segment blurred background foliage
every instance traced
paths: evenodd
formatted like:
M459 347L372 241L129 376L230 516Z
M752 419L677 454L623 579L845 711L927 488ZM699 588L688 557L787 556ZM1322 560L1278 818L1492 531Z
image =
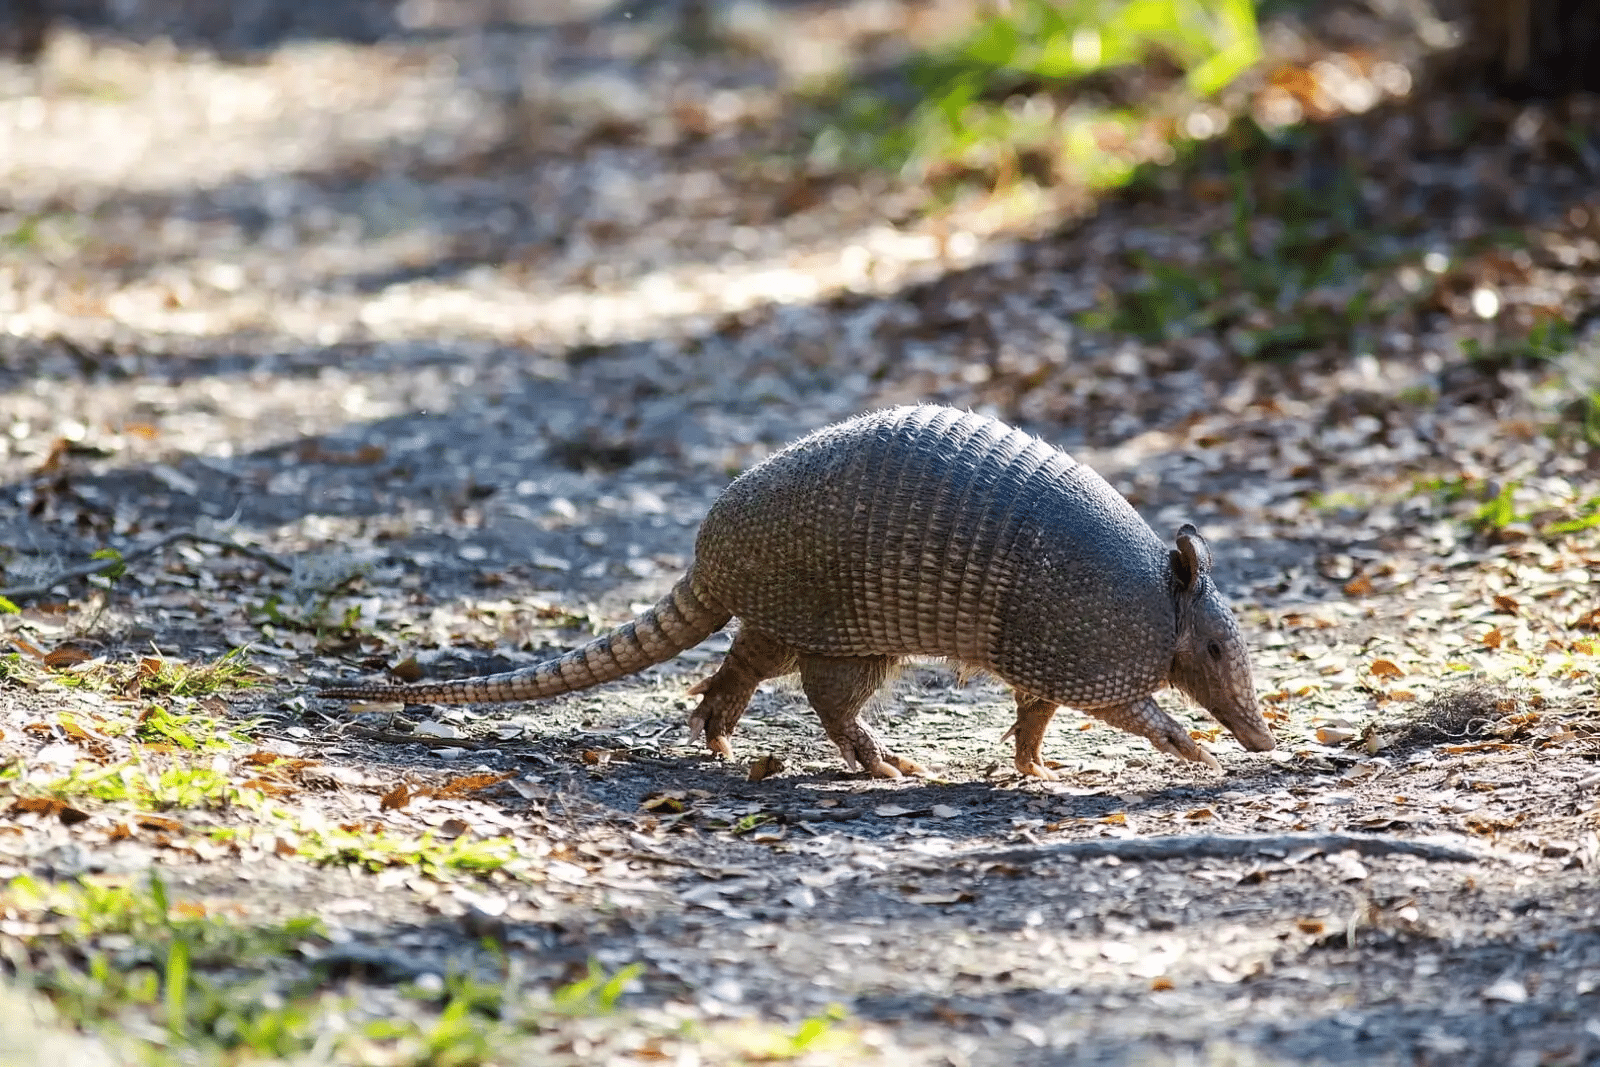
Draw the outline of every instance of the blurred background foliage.
M819 92L829 118L813 147L821 163L888 166L906 177L945 186L981 180L1006 184L1022 176L1044 181L1071 180L1094 190L1122 185L1143 158L1171 159L1163 149L1176 134L1211 132L1205 117L1195 118L1194 103L1214 96L1261 60L1262 49L1252 0L1016 0L981 17L969 31L950 44L918 54L897 70L877 72Z

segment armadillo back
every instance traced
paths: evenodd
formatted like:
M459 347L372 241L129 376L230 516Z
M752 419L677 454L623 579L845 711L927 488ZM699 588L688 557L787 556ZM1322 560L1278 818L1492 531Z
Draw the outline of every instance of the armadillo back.
M882 654L945 656L994 670L1022 686L1011 667L1024 668L1035 693L1052 673L1089 670L1080 664L1104 655L1104 647L1009 650L1009 646L1038 644L1025 630L1041 614L1077 612L1068 590L1032 588L1038 559L1070 560L1073 574L1089 573L1100 586L1135 578L1147 587L1122 598L1149 604L1151 555L1165 558L1160 542L1126 502L1089 469L1030 435L983 416L931 405L878 411L825 429L790 446L741 476L719 498L704 521L697 543L695 577L732 614L806 652L840 656Z

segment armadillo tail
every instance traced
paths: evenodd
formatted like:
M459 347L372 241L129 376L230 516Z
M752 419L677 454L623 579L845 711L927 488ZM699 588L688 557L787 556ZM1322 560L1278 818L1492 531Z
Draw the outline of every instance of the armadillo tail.
M732 615L695 588L692 569L654 606L630 622L562 656L512 672L453 681L395 686L365 685L323 689L318 695L328 698L458 704L510 702L546 698L612 681L665 661L694 646L725 625Z

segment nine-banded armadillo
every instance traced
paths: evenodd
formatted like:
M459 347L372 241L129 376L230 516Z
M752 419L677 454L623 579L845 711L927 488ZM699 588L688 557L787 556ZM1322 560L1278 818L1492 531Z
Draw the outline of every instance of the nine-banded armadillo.
M399 686L350 686L323 691L327 697L460 703L513 701L548 697L621 678L693 647L737 616L742 624L722 666L693 690L702 698L688 721L715 754L731 756L730 735L760 682L799 670L804 691L848 765L888 778L922 769L887 749L858 714L904 656L946 657L965 669L991 672L1015 687L1015 764L1021 773L1052 779L1039 754L1044 730L1060 704L1147 738L1160 750L1215 766L1216 760L1154 702L1151 693L1169 683L1199 701L1250 750L1271 750L1275 740L1258 709L1246 647L1235 620L1210 577L1210 550L1192 525L1183 525L1170 551L1120 494L1092 470L1036 438L988 417L932 405L867 413L807 436L742 474L718 497L701 526L690 570L660 602L633 621L556 659L512 672L464 680Z

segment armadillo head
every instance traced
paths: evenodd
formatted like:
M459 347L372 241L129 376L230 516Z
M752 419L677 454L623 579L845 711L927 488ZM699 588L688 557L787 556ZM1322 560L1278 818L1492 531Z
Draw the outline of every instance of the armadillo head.
M1232 612L1219 593L1211 577L1211 558L1208 546L1192 524L1181 526L1171 560L1177 623L1177 643L1169 680L1229 729L1247 750L1270 751L1276 742L1260 711L1253 683L1247 647Z

